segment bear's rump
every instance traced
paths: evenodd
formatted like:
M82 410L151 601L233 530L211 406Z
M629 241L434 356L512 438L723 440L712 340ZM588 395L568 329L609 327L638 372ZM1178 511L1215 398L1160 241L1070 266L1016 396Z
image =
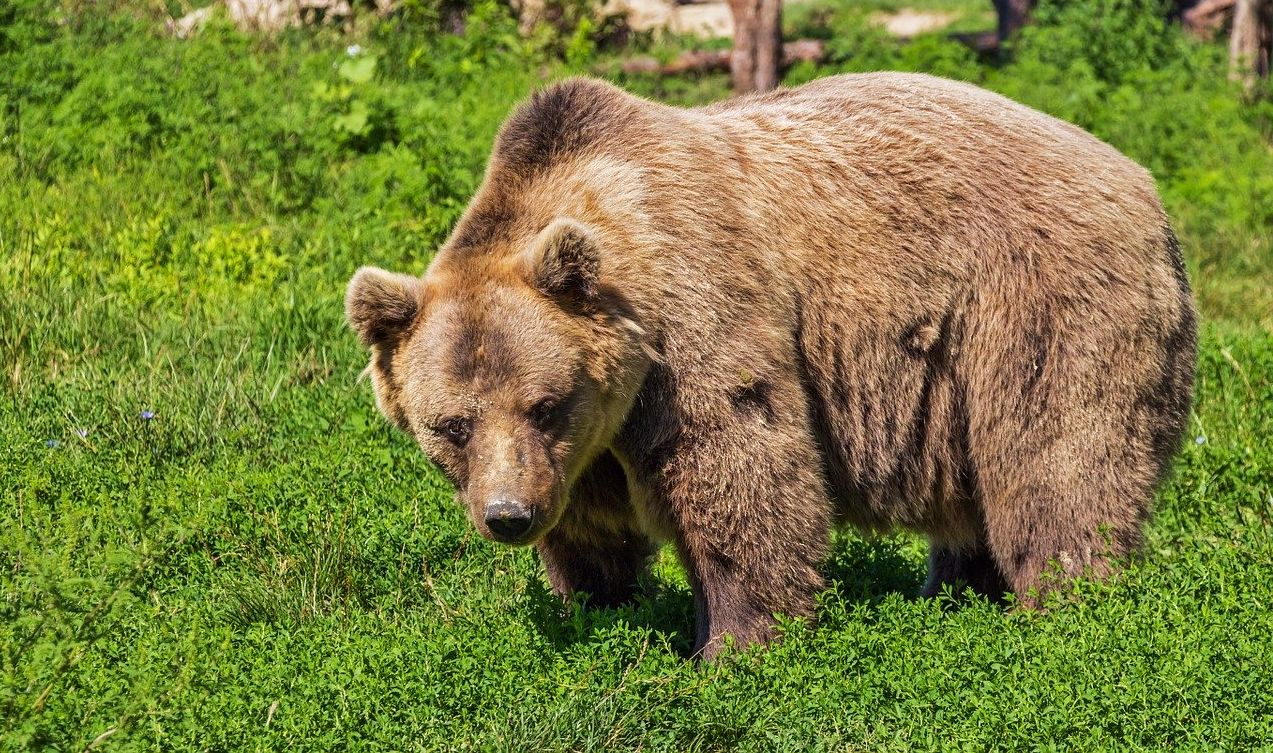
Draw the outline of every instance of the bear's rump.
M1093 270L1109 259L1096 260L1085 276L1054 267L1052 276L1028 281L1006 271L989 286L982 275L973 294L928 299L926 312L904 304L864 316L841 303L846 297L819 290L802 305L799 343L830 491L842 521L873 531L901 527L921 531L955 545L975 543L984 533L986 482L999 489L994 504L1015 504L1003 491L1030 480L1071 479L1061 504L1088 507L1104 496L1128 499L1128 514L1142 515L1181 430L1191 388L1193 324L1187 282L1175 280L1164 243L1160 263L1143 257L1124 266L1118 275L1101 275L1102 296L1093 296ZM1131 254L1108 253L1124 262Z

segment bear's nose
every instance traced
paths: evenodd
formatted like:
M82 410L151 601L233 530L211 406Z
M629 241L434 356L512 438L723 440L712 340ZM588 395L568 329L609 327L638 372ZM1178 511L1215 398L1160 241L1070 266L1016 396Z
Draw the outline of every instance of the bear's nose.
M487 526L496 538L506 541L514 541L522 537L530 528L533 522L533 510L527 506L517 501L503 498L499 498L487 503L484 512L484 519Z

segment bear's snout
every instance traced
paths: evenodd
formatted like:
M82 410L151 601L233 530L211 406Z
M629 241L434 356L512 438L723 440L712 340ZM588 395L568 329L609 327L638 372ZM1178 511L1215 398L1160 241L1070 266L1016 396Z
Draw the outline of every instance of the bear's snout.
M484 522L494 537L500 541L507 543L516 543L522 540L531 529L534 522L534 509L516 500L501 497L488 502L484 509Z

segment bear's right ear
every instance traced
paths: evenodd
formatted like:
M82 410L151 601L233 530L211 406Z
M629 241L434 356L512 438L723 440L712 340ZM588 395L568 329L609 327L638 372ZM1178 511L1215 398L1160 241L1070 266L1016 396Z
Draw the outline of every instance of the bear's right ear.
M414 320L421 307L423 294L423 282L418 278L407 275L393 273L374 267L363 267L357 271L349 283L346 291L345 306L347 320L365 347L390 344L398 339Z
M590 301L599 295L600 251L594 232L586 226L570 218L558 218L540 232L523 255L524 274L530 284L546 295L553 297L571 297L581 301Z

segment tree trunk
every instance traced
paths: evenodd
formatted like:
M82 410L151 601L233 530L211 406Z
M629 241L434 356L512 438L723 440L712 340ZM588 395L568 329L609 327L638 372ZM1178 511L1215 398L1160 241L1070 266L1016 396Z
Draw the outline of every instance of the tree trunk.
M998 16L998 37L1001 44L1026 24L1031 10L1034 4L1034 0L992 0Z
M756 3L752 0L729 0L729 5L734 24L733 43L730 67L732 84L735 94L745 94L754 90L756 57L755 50Z
M1230 79L1242 82L1249 91L1253 87L1257 77L1268 76L1270 68L1270 48L1273 44L1273 0L1236 0L1230 42Z
M757 28L755 79L755 91L766 91L776 88L780 82L783 52L781 23L782 11L782 0L760 0L759 21Z
M728 0L734 23L734 41L731 56L731 78L735 94L742 94L773 89L779 84L782 59L781 22L781 0Z

